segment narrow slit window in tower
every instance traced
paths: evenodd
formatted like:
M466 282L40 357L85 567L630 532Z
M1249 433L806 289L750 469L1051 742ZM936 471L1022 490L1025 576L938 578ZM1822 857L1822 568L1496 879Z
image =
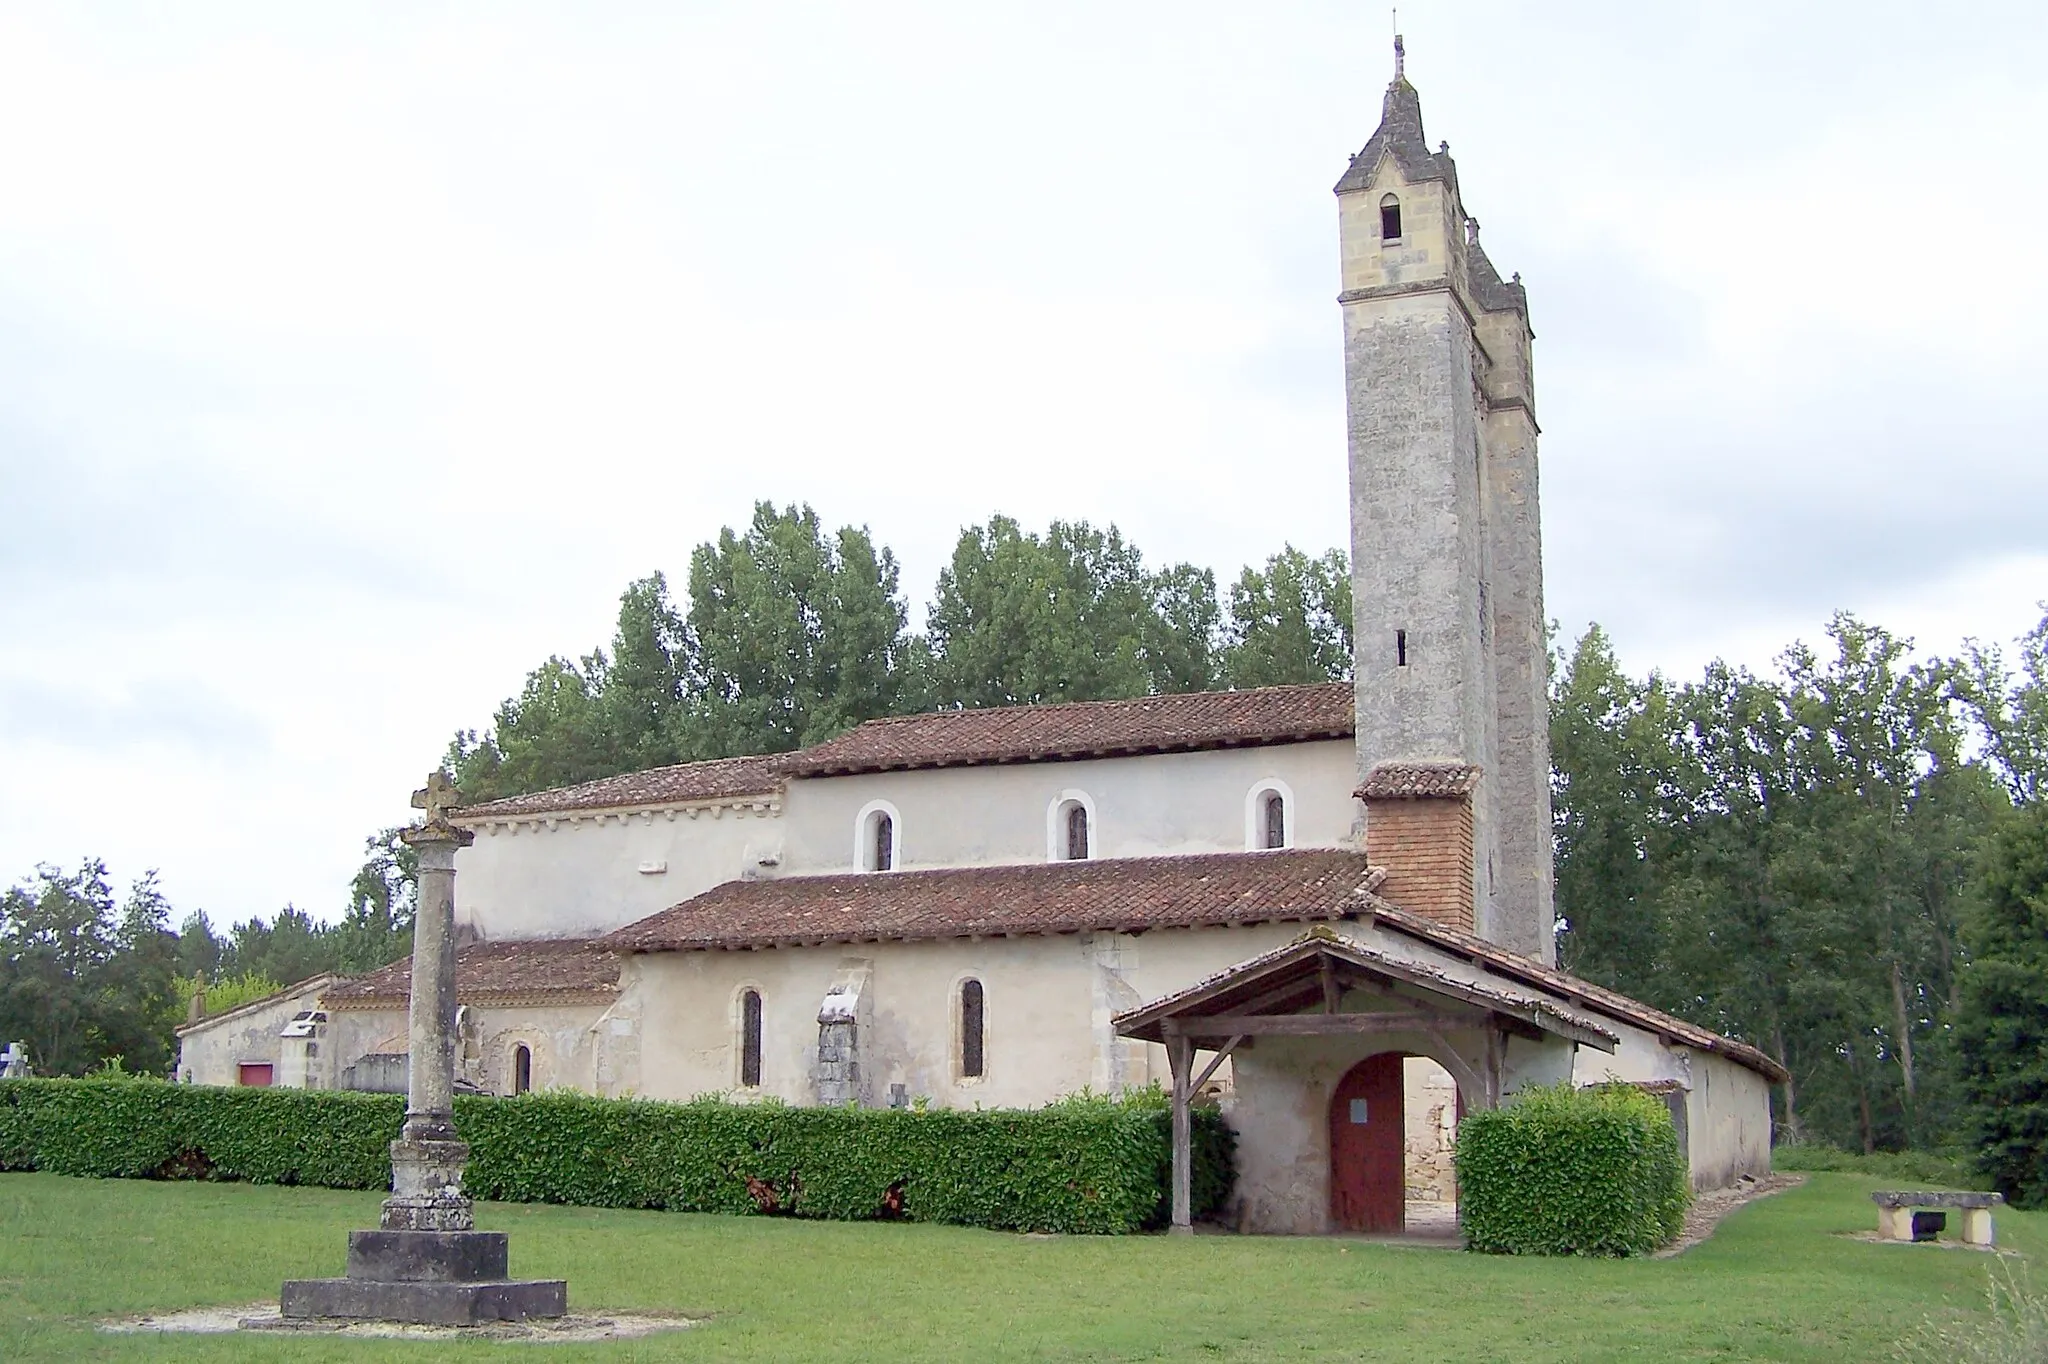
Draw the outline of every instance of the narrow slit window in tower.
M1087 809L1076 802L1068 808L1066 816L1066 860L1086 860L1089 856L1089 826Z
M1382 238L1386 240L1392 240L1400 238L1402 234L1401 210L1398 198L1389 193L1381 201L1380 211Z
M758 1088L761 1082L762 1062L762 998L758 991L750 989L744 992L742 999L740 1083L745 1088Z
M1269 792L1263 799L1264 829L1264 846L1268 849L1280 849L1285 847L1285 799L1276 792Z
M1396 659L1398 667L1407 667L1408 661L1407 632L1403 629L1396 629Z
M961 1042L960 1071L963 1078L980 1078L985 1072L985 995L981 981L970 979L962 984L960 995Z
M893 867L893 821L887 813L878 813L874 819L873 870L887 872Z
M531 1089L531 1051L524 1043L515 1047L513 1053L513 1064L512 1087L514 1094L525 1094Z

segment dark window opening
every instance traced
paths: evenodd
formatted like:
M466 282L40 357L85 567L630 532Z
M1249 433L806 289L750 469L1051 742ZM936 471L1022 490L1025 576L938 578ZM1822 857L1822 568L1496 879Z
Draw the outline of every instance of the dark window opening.
M1383 239L1393 240L1402 236L1401 211L1398 199L1390 194L1383 198L1380 209L1382 235Z
M1268 849L1279 849L1286 847L1285 832L1285 805L1283 797L1276 793L1268 793L1263 800L1264 826L1264 847Z
M529 1092L531 1085L531 1051L526 1045L522 1044L515 1047L513 1054L512 1092L516 1095Z
M873 869L877 871L891 871L893 864L893 821L887 813L875 815L874 825Z
M985 997L981 982L970 979L962 984L960 998L961 1022L961 1046L960 1063L962 1077L977 1078L984 1074L985 1064L984 1039Z
M1404 667L1408 666L1408 658L1407 637L1405 629L1396 629L1396 646L1397 666Z
M742 999L740 1084L744 1087L753 1088L760 1086L762 1069L762 998L758 992L750 989L744 992Z
M1066 819L1066 860L1086 860L1089 856L1089 836L1088 817L1086 808L1076 803L1068 808Z

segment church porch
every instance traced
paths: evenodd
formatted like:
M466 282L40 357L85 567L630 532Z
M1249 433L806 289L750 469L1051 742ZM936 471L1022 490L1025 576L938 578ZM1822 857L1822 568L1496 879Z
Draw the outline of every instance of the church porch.
M1495 981L1455 978L1436 964L1318 928L1298 940L1115 1019L1119 1034L1164 1044L1170 1061L1174 1141L1173 1224L1176 1231L1189 1231L1189 1101L1228 1059L1232 1064L1234 1092L1229 1115L1239 1137L1236 1224L1243 1231L1290 1234L1338 1231L1399 1234L1408 1223L1404 1058L1422 1057L1444 1068L1455 1085L1459 1111L1491 1107L1515 1087L1570 1078L1578 1045L1612 1052L1619 1039L1604 1026L1544 998Z

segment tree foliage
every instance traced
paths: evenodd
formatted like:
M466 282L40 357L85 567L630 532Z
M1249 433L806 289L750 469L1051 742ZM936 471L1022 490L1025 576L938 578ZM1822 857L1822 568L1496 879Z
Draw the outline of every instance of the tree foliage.
M1209 687L1215 679L1214 639L1218 616L1213 573L1184 564L1151 573L1139 552L1114 526L1101 531L1085 523L1054 522L1044 537L1025 531L1008 517L962 531L949 564L941 573L928 620L935 698L939 705L972 707L1120 698Z
M1961 1083L1980 1166L2012 1203L2029 1208L2048 1204L2048 802L2035 800L2007 820L1987 850L1982 873L1982 904L1969 929L1970 959L1962 974L1962 1000L1956 1037Z
M1826 654L1794 645L1769 677L1714 663L1695 684L1628 677L1596 628L1556 668L1552 726L1561 952L1570 969L1721 1031L1752 1040L1787 1066L1794 1078L1777 1096L1785 1132L1872 1151L1933 1144L1957 1129L1951 1035L1961 1009L1958 986L1975 854L2017 784L1989 741L1965 660L1912 658L1909 642L1845 614L1830 623Z
M1347 555L1335 548L1313 559L1289 544L1262 567L1246 567L1229 592L1229 619L1223 651L1223 674L1229 686L1239 688L1345 680L1352 676L1353 638L1353 600Z

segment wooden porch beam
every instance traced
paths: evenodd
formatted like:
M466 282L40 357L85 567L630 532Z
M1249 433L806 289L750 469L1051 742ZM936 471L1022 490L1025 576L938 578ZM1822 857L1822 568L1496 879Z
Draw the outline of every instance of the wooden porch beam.
M1447 1023L1441 1015L1422 1011L1384 1011L1352 1013L1271 1015L1222 1015L1162 1020L1162 1030L1170 1038L1288 1035L1300 1036L1365 1034L1392 1031L1426 1030Z
M1231 1037L1216 1053L1207 1066L1193 1082L1190 1093L1198 1093L1221 1065L1246 1038L1240 1034Z

